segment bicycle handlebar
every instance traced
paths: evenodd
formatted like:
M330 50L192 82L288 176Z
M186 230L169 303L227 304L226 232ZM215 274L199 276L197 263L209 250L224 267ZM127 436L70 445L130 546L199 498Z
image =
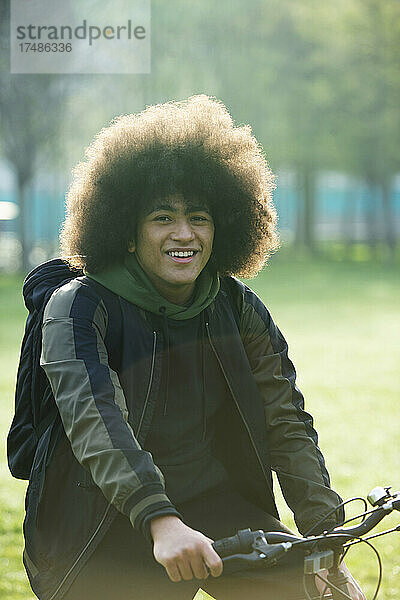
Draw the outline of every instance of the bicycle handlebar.
M307 576L313 574L326 567L329 572L328 578L332 588L332 596L334 600L342 600L349 597L346 583L338 568L344 544L350 540L355 539L362 541L362 537L369 532L388 514L395 510L400 511L400 492L389 494L389 488L375 488L368 496L368 500L374 507L366 518L358 525L351 527L337 527L330 531L326 531L320 535L305 537L298 536L281 532L265 532L261 530L253 531L247 529L239 531L236 535L218 540L213 543L214 550L220 555L224 564L224 570L231 572L243 569L269 567L275 565L287 552L299 547L303 552L304 572Z
M265 532L261 530L252 532L250 529L240 530L236 535L218 540L214 542L213 546L217 553L223 558L234 554L241 553L245 554L251 552L253 548L254 542L259 541L260 535L264 537L268 545L275 545L289 542L294 545L299 544L307 546L315 545L318 540L318 546L344 545L351 537L360 538L371 530L388 514L394 510L400 510L400 492L396 492L394 496L381 505L374 509L368 517L361 524L351 527L337 527L331 531L317 536L302 537L277 531L271 532Z

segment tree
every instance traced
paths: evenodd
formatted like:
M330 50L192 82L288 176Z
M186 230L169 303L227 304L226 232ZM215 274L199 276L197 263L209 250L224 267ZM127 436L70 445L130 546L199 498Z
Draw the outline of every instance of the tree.
M53 75L37 75L11 74L8 69L9 53L9 2L3 2L0 6L0 34L3 41L1 49L0 62L0 123L2 138L2 153L15 171L19 209L19 236L22 252L22 270L29 270L29 243L27 235L27 203L29 199L29 188L41 157L50 156L60 148L58 133L66 91L65 80Z
M394 259L396 247L395 219L393 212L393 179L398 170L400 155L399 143L400 135L400 113L399 108L400 86L400 4L394 0L354 0L345 11L340 34L342 41L342 53L340 65L343 69L343 75L336 88L336 104L342 108L338 120L342 144L343 168L353 175L364 178L368 189L367 222L371 246L373 250L381 227L390 256Z

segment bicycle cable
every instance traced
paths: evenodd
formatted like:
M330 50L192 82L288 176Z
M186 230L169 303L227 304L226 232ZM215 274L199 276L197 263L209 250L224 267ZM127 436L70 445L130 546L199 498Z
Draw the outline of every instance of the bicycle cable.
M312 531L317 527L322 524L326 521L328 517L335 513L341 508L350 503L358 500L363 501L366 512L368 508L368 505L365 499L361 497L354 497L340 503L332 509L323 517L303 534L305 537L309 536ZM341 525L342 525L348 521L344 521ZM333 529L339 525L335 525Z
M365 538L363 538L363 542L368 540L377 538L387 534L392 533L396 531L400 531L400 526L397 526L369 536ZM344 545L343 547L346 548L346 553L349 548L353 545L359 543L359 541L354 541L356 542L348 542L350 543Z
M342 522L340 525L336 525L330 529L325 532L328 533L334 532L334 531L337 527L341 527L344 525L361 517L363 517L361 522L364 522L367 516L379 511L381 507L375 507L357 515L353 517L351 517Z
M345 536L354 540L359 540L350 545L354 545L357 543L364 543L368 545L374 552L377 558L378 564L378 579L376 589L372 600L376 600L381 585L382 577L382 563L380 555L377 549L367 540L355 535L345 533L341 533L340 536ZM293 546L302 544L307 543L308 540L304 539L302 540L294 541ZM328 536L321 535L314 541L317 542L322 539L326 539ZM304 588L307 598L307 600L312 600L308 593L308 589ZM303 577L303 588L304 586L304 579Z
M318 573L316 573L316 577L317 577L326 584L322 595L320 595L320 600L323 600L323 595L328 587L329 585L329 589L333 588L337 591L339 591L342 595L350 600L352 600L352 597L348 594L343 591L331 582L330 581L326 579Z
M342 555L342 559L343 561L348 552L350 548L351 544L346 544L345 549ZM357 542L352 542L355 543Z
M382 574L383 570L382 565L382 561L379 553L375 546L366 539L356 536L349 534L345 534L352 538L359 541L357 542L353 542L353 545L357 543L364 543L372 549L376 556L378 563L378 579L374 595L372 600L376 600L378 595L382 580ZM349 547L347 547L345 553L347 553Z

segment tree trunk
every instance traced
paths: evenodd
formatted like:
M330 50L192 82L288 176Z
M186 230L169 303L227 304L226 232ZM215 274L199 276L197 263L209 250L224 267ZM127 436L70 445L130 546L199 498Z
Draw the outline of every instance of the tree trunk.
M366 213L367 235L367 243L370 249L370 252L373 259L378 259L378 250L377 246L379 225L378 221L377 200L377 189L375 184L371 180L368 184L368 191Z
M298 198L296 229L296 245L304 248L313 255L315 252L315 176L312 170L307 167L303 167L299 179L302 183L298 187L299 191Z
M393 209L391 188L387 180L384 180L381 184L381 192L385 239L389 252L389 256L390 260L394 260L396 251L395 217Z
M17 179L17 195L19 208L18 227L18 235L21 246L21 268L24 273L28 272L30 267L29 260L29 246L26 233L26 195L27 183L23 178L19 177Z
M296 211L295 234L295 246L300 247L304 245L304 195L303 191L302 180L299 172L297 172L296 199Z
M356 229L356 205L352 188L348 187L345 192L345 196L341 220L341 235L344 246L344 253L346 258L350 260L352 253L352 249L356 236L355 227Z

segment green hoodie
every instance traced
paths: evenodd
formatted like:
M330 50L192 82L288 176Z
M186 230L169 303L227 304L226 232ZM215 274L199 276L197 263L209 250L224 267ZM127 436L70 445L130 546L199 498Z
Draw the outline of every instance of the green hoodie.
M193 296L188 306L173 304L159 294L138 262L135 253L129 253L124 262L96 274L84 273L89 277L118 295L141 308L156 314L163 312L165 306L165 316L175 320L185 320L195 317L213 302L219 290L220 284L217 273L212 273L206 266L197 278Z

